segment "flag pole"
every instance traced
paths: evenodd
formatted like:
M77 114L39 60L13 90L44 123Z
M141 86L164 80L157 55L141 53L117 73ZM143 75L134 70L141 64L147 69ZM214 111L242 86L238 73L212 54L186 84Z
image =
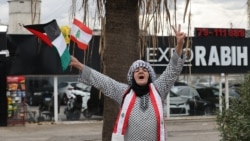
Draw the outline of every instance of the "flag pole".
M75 48L75 42L73 42L72 56L74 56ZM73 24L71 24L70 31L70 43L68 44L71 44L71 36L73 35L71 35ZM70 73L72 70L72 66L70 66ZM74 19L74 18L73 17L73 19ZM72 23L73 23L73 22L72 21ZM69 47L70 49L70 46Z
M75 43L73 43L72 56L74 56L75 50ZM70 68L70 73L72 70L72 65Z

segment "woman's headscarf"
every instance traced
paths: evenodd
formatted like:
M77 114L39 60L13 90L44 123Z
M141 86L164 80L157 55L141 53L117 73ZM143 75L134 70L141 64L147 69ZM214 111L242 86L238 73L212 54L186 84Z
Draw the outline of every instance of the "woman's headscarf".
M131 87L132 86L133 80L133 75L135 70L140 67L143 67L147 69L149 73L149 76L152 82L156 79L156 75L154 70L149 63L142 60L138 60L134 62L133 63L130 68L128 72L127 79L128 79L128 83Z

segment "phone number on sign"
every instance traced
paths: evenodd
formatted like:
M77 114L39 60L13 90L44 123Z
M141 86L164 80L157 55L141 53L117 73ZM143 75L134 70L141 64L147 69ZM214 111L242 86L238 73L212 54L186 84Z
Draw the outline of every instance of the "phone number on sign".
M228 28L230 29L224 28L195 28L195 36L198 37L206 37L210 36L219 37L228 37L241 38L245 38L245 29L236 29Z

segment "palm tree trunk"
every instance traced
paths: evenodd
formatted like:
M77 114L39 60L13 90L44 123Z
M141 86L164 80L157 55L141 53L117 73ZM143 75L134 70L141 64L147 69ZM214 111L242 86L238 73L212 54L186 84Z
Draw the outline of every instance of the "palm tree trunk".
M127 73L129 68L133 61L139 58L139 49L138 42L139 36L138 9L138 0L107 0L106 5L106 22L104 32L104 47L102 56L103 60L103 73L113 78L118 81L126 83L127 81ZM104 114L103 131L102 135L103 141L110 141L113 129L113 127L119 108L117 104L111 99L104 97Z

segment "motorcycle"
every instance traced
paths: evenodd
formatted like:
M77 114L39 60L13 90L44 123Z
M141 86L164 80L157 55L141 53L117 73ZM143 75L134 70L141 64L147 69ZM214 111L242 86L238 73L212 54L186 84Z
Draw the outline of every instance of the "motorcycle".
M90 98L90 92L85 90L81 83L80 83L76 85L76 87L72 90L71 90L70 94L67 95L68 99L67 105L64 111L65 116L66 114L66 119L69 120L79 120L82 113L85 118L91 118L93 113L89 112L88 108L87 103Z
M54 110L53 93L51 92L46 92L42 93L39 106L39 115L37 119L39 121L44 121L46 120L51 121L53 119L54 115Z
M39 114L37 120L37 121L41 122L39 121L52 121L54 117L54 99L53 92L51 91L45 91L43 92L42 92L39 104ZM60 113L60 105L58 104L58 113ZM58 99L58 103L60 101L60 99Z

